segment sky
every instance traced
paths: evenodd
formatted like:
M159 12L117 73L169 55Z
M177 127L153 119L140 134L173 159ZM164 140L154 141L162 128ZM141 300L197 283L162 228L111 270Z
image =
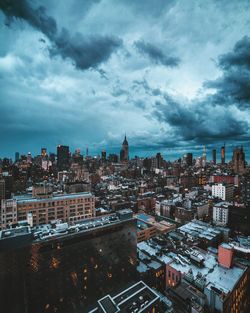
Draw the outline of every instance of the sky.
M131 154L143 156L151 155L159 151L168 159L180 157L188 151L201 156L203 145L209 151L213 148L219 149L225 142L229 152L237 145L243 145L248 160L250 160L250 0L195 0L191 1L183 0L62 0L0 0L0 157L6 156L13 157L15 152L38 154L43 146L54 153L58 144L69 145L72 151L79 147L84 154L88 145L90 153L97 153L104 149L118 154L125 132L129 142Z

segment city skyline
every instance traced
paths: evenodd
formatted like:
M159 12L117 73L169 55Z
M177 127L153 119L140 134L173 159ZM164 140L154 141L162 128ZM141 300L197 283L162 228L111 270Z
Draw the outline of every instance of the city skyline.
M1 311L12 313L206 313L249 313L250 299L250 0L83 0L0 0L0 155L0 279Z
M216 146L213 145L209 146L199 146L191 147L190 149L186 148L159 148L153 147L146 150L142 149L129 145L129 156L131 160L136 157L145 158L149 158L154 156L158 153L160 153L166 161L176 161L180 159L186 155L186 154L191 153L194 158L202 158L205 148L206 152L206 161L213 161L213 154L215 149L217 162L220 163L221 161L221 150L224 145L225 149L225 159L226 163L231 162L233 157L234 151L236 148L240 148L242 147L245 153L245 158L247 162L249 160L250 156L243 145L240 146L229 144L228 145L224 142L223 144ZM84 156L98 157L102 157L103 150L107 156L110 154L116 154L118 158L121 152L121 147L123 150L123 145L121 141L120 145L115 146L111 147L88 147L90 146L82 147L73 147L66 145L71 155L76 152ZM16 151L14 155L0 155L0 158L9 158L15 160L17 153L20 158L21 155L26 156L30 153L32 157L45 153L58 155L57 151L59 146L66 146L61 143L55 147L49 148L43 146L38 149L34 151Z
M158 151L175 156L188 152L194 153L205 145L210 149L218 148L225 142L228 147L244 145L247 161L250 155L249 146L249 100L249 62L250 58L249 17L249 1L241 1L233 4L226 1L199 1L188 3L184 1L159 1L157 5L148 0L141 6L139 1L85 1L81 4L73 0L66 2L62 5L49 1L0 1L1 42L6 43L0 47L1 95L1 156L13 156L15 152L39 151L41 146L47 146L49 151L59 143L82 149L88 146L95 154L103 148L112 152L118 148L125 132L129 138L132 153L146 156Z

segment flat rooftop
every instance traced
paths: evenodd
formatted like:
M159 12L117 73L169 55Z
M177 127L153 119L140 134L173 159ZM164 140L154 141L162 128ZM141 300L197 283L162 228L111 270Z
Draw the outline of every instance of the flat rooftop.
M241 277L246 269L236 266L229 269L223 267L218 264L217 257L212 253L204 251L196 247L179 250L181 249L176 249L172 251L165 252L163 248L156 244L152 244L149 242L144 241L137 244L137 246L139 251L148 253L157 257L158 260L170 265L173 268L183 274L187 274L191 268L193 275L194 279L197 279L200 275L205 278L206 282L205 286L208 288L215 287L222 291L226 294L230 292Z
M194 220L178 228L178 231L183 234L188 234L192 236L193 237L199 238L203 238L209 240L213 240L221 234L221 231L215 227L212 226L203 222L197 221Z
M28 226L22 226L11 229L7 229L0 231L0 240L2 239L9 238L13 238L18 236L27 235L31 233L30 227Z
M107 295L101 299L97 303L97 307L89 312L90 313L94 312L107 313L126 312L130 313L135 312L139 313L144 312L148 312L149 308L156 302L161 298L154 290L149 287L142 281L139 282L124 290L120 293L112 297L111 295Z
M134 219L131 211L127 211L126 216L120 215L118 210L117 213L112 214L80 221L78 221L71 225L67 223L56 224L54 229L51 224L45 224L37 226L31 228L28 226L22 226L15 228L5 230L0 232L0 242L6 238L15 237L19 234L32 233L33 237L32 243L60 238L63 237L67 237L83 233L84 232L89 232L95 229L106 227L110 227L111 225L121 223L126 220L130 220Z
M81 193L69 194L61 194L59 195L57 194L47 198L32 198L32 196L30 195L28 195L14 196L14 199L16 199L18 204L32 203L35 202L53 201L68 200L82 198L82 197L86 198L94 196L89 192L79 192Z

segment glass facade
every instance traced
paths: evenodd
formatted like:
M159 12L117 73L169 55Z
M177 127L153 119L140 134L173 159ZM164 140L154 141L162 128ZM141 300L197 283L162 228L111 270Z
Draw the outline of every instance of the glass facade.
M49 241L41 241L21 248L0 252L0 284L1 308L6 312L14 313L64 312L85 312L90 305L105 294L114 292L126 284L136 279L136 220L130 219L85 232L65 235Z

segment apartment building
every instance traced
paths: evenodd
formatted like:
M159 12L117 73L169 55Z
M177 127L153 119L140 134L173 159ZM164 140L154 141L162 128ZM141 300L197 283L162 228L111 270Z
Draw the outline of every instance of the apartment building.
M2 200L1 219L1 227L4 228L18 221L23 221L27 220L27 216L31 220L34 226L42 224L46 224L56 220L61 220L65 222L71 222L84 219L95 217L95 198L90 192L81 192L83 193L52 195L54 194L44 195L44 197L41 195L35 197L27 196L17 196L12 199Z

